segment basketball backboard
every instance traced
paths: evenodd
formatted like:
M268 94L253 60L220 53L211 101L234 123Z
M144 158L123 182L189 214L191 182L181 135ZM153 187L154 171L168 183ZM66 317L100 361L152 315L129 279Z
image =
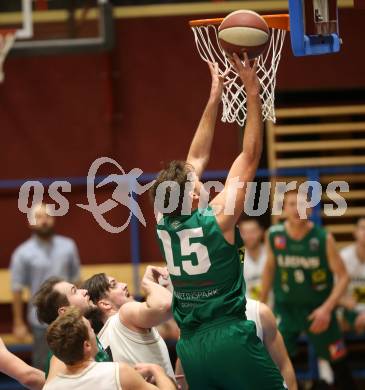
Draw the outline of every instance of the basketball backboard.
M112 7L107 0L14 0L7 2L0 2L0 29L16 29L16 41L10 53L20 55L30 55L80 52L110 49L113 45L114 35Z
M292 50L295 56L320 55L334 53L340 51L341 41L339 34L338 17L338 11L337 0L289 0L290 30Z

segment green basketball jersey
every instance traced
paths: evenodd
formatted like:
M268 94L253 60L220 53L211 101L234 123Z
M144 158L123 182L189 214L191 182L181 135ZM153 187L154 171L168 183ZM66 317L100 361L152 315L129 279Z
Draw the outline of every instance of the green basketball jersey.
M313 227L302 240L293 240L287 233L284 224L278 224L272 226L269 230L269 241L276 260L276 268L274 280L274 290L275 302L280 303L291 303L318 306L329 296L333 286L333 276L328 264L326 250L326 238L327 234L325 229L314 225Z
M164 216L157 225L157 233L161 250L165 258L174 288L173 303L173 313L176 321L182 330L192 330L210 322L227 317L245 319L245 287L242 268L242 261L239 250L242 244L239 234L236 233L236 242L232 245L226 241L210 206L204 209L196 209L191 215L174 217Z

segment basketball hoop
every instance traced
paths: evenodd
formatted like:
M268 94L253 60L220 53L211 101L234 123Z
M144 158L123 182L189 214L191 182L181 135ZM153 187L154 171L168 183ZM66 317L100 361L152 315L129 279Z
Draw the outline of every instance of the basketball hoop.
M14 43L15 39L16 30L0 30L0 83L2 83L4 79L4 75L3 66L7 55Z
M220 75L228 72L227 81L223 91L222 98L223 106L222 121L231 123L236 122L242 127L245 122L247 114L246 101L246 93L238 75L220 46L218 36L218 28L223 19L213 19L193 20L189 22L191 28L194 34L196 46L201 57L205 62L218 62ZM262 15L271 30L269 46L258 58L258 65L257 72L261 87L261 95L263 119L275 122L275 110L274 105L275 97L276 75L281 56L284 41L286 33L289 29L289 15L285 14L278 15Z

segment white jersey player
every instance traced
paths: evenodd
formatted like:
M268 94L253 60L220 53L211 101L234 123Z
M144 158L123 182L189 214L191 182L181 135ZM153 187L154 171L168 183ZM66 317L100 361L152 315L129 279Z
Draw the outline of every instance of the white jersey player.
M175 377L169 356L167 346L155 327L171 318L171 308L172 296L170 291L157 282L162 278L167 282L168 276L166 268L148 266L140 286L146 291L146 302L138 302L130 295L126 284L116 281L113 277L102 274L95 275L88 279L84 284L94 304L98 306L103 316L102 321L104 325L97 335L103 347L111 356L114 361L123 362L133 364L147 362L157 364L164 368L168 376Z
M47 341L51 350L57 358L65 364L64 370L46 382L43 390L61 390L65 389L80 390L99 390L103 389L126 390L151 390L155 389L170 390L176 390L175 383L168 377L160 366L153 364L139 364L133 368L125 363L109 362L96 363L94 359L98 349L95 334L89 323L76 308L70 307L65 310L63 315L58 317L49 327L47 333ZM156 386L151 384L143 379L153 377Z
M259 300L261 289L261 278L266 260L266 254L265 247L263 243L263 230L259 223L256 219L248 219L240 222L239 227L242 238L244 242L244 277L246 285L246 294L248 298Z
M365 217L361 217L357 222L354 234L356 242L342 249L340 253L348 273L350 277L350 281L346 296L342 299L341 304L345 307L344 318L351 328L355 328L359 332L365 332Z

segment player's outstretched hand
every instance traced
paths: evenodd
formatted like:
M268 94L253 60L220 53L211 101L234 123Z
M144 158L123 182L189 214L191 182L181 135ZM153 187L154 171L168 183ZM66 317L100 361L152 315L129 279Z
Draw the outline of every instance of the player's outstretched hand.
M146 269L143 279L150 281L150 282L159 283L159 280L164 280L168 281L165 283L168 283L169 275L167 268L168 267L161 267L148 265Z
M155 378L156 374L160 373L164 373L164 370L159 366L155 364L147 363L137 363L134 367L137 372L148 382L154 384L156 383Z
M211 85L210 100L211 98L214 102L219 103L221 99L222 94L224 85L225 85L225 80L229 70L225 73L221 75L219 72L219 67L217 62L214 63L208 62L208 65L210 70L212 82Z
M331 317L331 311L326 308L327 307L321 306L320 306L311 313L308 318L311 322L312 321L311 325L309 329L311 333L318 334L324 332L328 327L330 323Z
M260 83L257 74L257 60L256 58L251 66L250 61L246 52L243 53L244 58L243 62L236 53L234 53L231 62L232 66L234 67L240 78L245 88L247 94L258 94L260 91Z

